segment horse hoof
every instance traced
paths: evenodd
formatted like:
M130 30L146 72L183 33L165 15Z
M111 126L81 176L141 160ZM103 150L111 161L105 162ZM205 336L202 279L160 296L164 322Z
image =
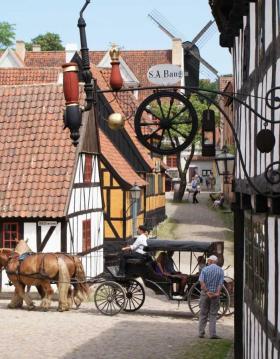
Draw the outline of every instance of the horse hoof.
M14 309L17 308L13 305L9 304L8 303L7 308L12 309Z
M34 310L35 309L35 305L31 305L27 307L28 311Z

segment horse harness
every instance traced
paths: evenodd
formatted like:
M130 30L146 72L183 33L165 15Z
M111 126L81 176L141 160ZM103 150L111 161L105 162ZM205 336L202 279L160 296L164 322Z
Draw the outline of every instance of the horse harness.
M34 273L28 274L21 273L20 269L22 264L26 258L33 255L37 255L39 253L33 252L27 252L20 255L13 254L15 255L9 257L7 265L8 266L10 260L14 259L18 259L18 264L16 269L14 272L6 270L6 273L11 275L15 275L17 276L17 280L20 280L20 276L28 277L36 279L47 279L51 281L53 282L51 283L56 283L56 281L48 276L45 271L45 255L50 254L55 256L58 261L60 252L54 253L41 253L39 254L43 254L39 268L39 271ZM75 263L74 257L68 254L62 254L66 256L70 259ZM13 284L8 283L11 285Z

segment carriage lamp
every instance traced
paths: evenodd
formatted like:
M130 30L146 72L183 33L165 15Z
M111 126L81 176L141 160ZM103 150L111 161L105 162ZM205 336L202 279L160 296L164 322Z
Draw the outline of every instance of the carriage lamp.
M224 183L228 183L228 177L233 175L234 173L235 156L229 153L228 150L227 146L223 146L222 151L220 154L215 157L215 160L218 172L219 175L224 176Z
M109 52L111 59L111 63L112 69L111 67L110 81L110 85L112 89L112 90L117 91L121 89L123 85L123 81L120 70L119 66L120 64L119 58L120 52L119 48L115 45L113 45Z
M66 108L64 114L64 126L70 129L70 136L72 140L73 145L76 146L78 145L78 141L80 136L79 131L81 124L82 117L81 112L79 105L79 86L78 71L78 67L76 63L73 62L62 65L63 71L63 90L66 104Z
M212 109L208 109L203 111L202 116L202 156L208 156L206 157L215 156L215 147L216 143L215 134L216 131L215 126L215 113Z

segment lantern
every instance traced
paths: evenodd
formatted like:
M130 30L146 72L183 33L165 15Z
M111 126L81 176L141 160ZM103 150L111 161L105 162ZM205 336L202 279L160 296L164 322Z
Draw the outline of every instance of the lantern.
M202 156L205 156L210 157L215 156L215 147L216 143L215 134L216 131L215 126L215 113L212 109L208 109L203 111L202 118Z
M215 160L218 172L219 175L224 176L224 183L228 183L228 177L233 175L234 173L235 156L229 153L228 152L228 147L224 146L221 153L220 154L216 156Z

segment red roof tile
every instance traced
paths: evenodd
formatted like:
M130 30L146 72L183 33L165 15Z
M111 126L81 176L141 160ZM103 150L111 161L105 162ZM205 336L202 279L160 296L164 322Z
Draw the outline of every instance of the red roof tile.
M121 51L121 55L123 59L127 64L139 81L141 86L152 86L148 81L147 76L148 69L152 66L158 64L172 63L172 49L166 50L135 50ZM65 63L66 56L64 51L43 51L37 52L27 51L25 57L25 65L29 67L58 67ZM89 54L91 63L97 65L105 55L107 51L90 51ZM138 96L142 100L152 93L149 91L141 91Z
M58 80L58 75L62 72L61 68L55 67L57 68L51 67L47 67L43 68L0 68L0 85L16 85L25 84L52 83L56 83Z
M75 154L75 148L72 146L68 131L63 131L63 114L64 100L61 86L57 85L40 85L26 86L0 86L0 125L1 129L0 148L0 217L60 217L64 216L65 206L74 168ZM51 111L50 103L55 105Z
M122 180L126 182L128 185L133 186L135 183L139 186L145 186L147 183L140 177L139 177L127 161L125 160L117 149L104 133L100 129L99 133L101 146L101 153L104 158L109 165L115 170Z

